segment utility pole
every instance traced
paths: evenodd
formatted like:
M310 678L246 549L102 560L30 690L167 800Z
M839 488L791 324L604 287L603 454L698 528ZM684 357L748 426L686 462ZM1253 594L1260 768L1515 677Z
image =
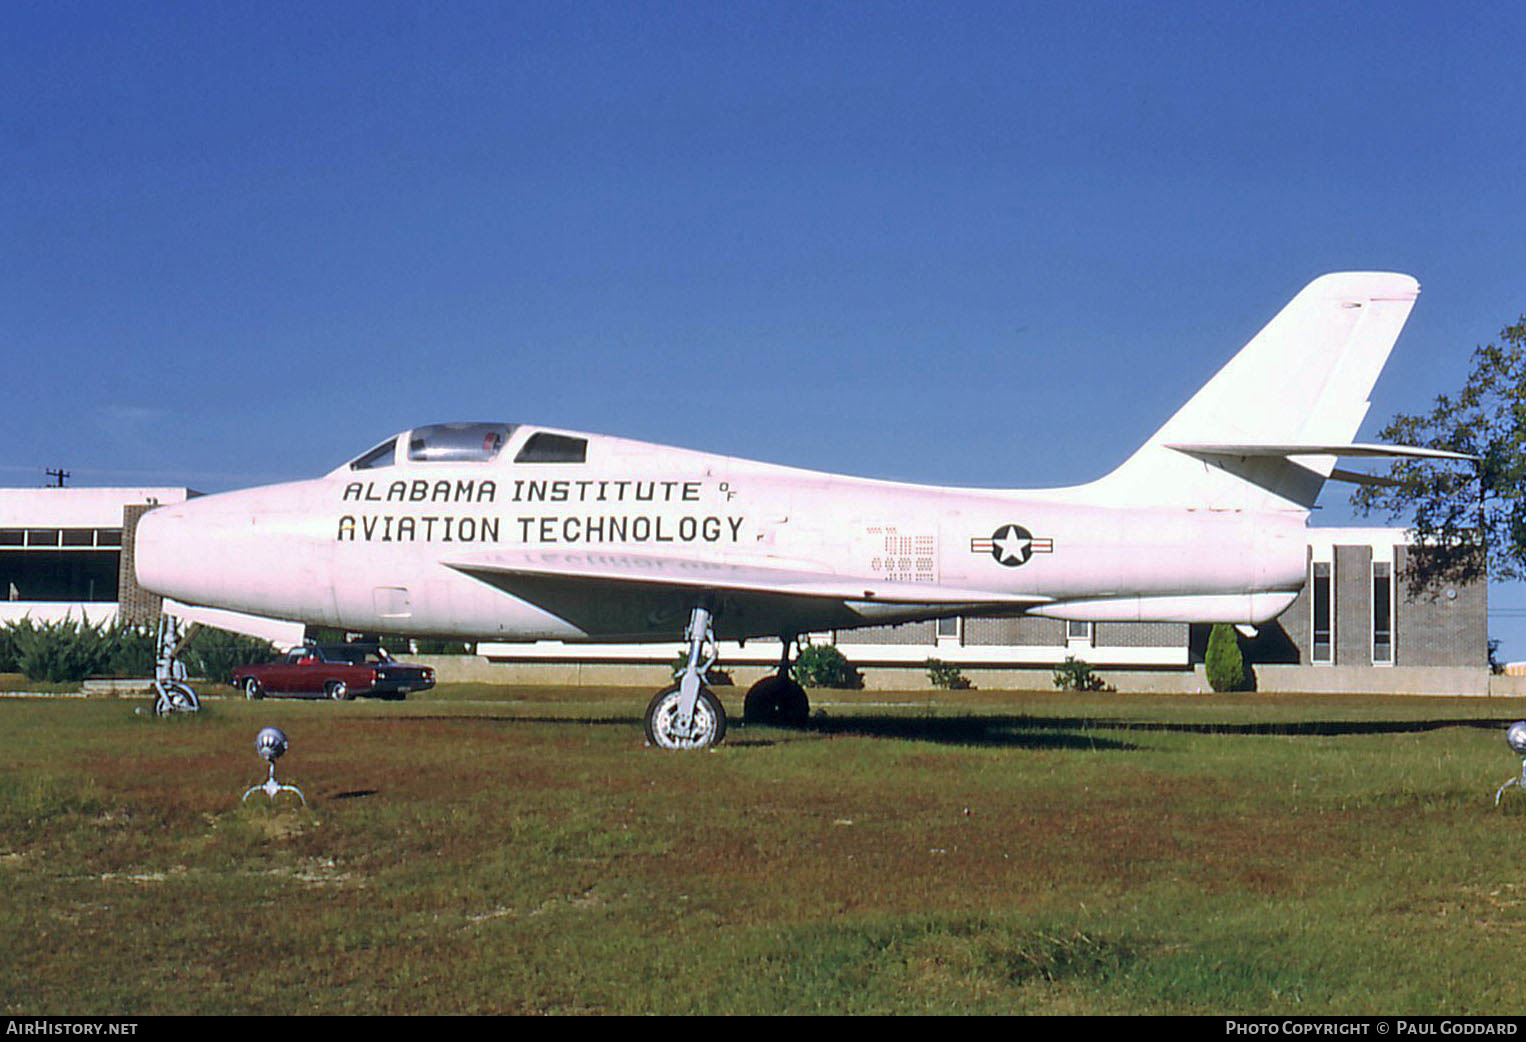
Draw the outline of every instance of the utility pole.
M49 469L45 471L48 477L56 479L51 487L63 488L67 479L71 476L70 472L60 469Z

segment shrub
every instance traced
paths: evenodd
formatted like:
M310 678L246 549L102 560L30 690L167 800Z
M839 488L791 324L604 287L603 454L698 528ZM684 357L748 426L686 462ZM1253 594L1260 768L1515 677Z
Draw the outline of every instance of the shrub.
M203 625L196 632L182 656L191 675L222 683L232 683L232 670L239 666L270 661L276 656L275 648L266 640Z
M1215 692L1229 692L1243 689L1246 679L1243 659L1236 632L1232 626L1222 623L1213 625L1205 654L1205 664L1208 682Z
M107 669L112 676L142 678L154 676L157 653L157 627L120 623L113 624L106 634L111 644L111 654Z
M386 643L387 650L395 656L405 656L409 654L430 655L476 655L475 645L461 641L443 640L427 638L419 638L409 641L405 639L400 650L394 648L391 642Z
M14 650L16 668L31 680L53 682L72 682L105 672L110 668L114 645L103 627L68 618L54 623L34 624L30 618L23 618L7 627Z
M957 666L943 662L935 658L928 658L925 664L930 683L937 688L947 690L967 690L973 687L972 683Z
M1111 690L1101 677L1095 673L1089 663L1067 656L1064 662L1053 671L1053 683L1058 689L1070 691L1104 691Z
M795 678L802 686L819 688L858 689L862 687L864 681L858 670L849 663L844 655L834 645L810 645L799 651L792 669Z

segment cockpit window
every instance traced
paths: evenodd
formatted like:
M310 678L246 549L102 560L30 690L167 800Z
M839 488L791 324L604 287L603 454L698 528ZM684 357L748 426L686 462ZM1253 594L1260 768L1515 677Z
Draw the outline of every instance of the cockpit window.
M389 466L394 463L397 437L394 437L370 450L350 463L350 470L366 470Z
M515 463L586 463L587 440L538 431L529 438L516 456Z
M516 425L500 423L453 423L432 425L412 430L409 439L408 457L410 461L427 462L485 462L495 459Z

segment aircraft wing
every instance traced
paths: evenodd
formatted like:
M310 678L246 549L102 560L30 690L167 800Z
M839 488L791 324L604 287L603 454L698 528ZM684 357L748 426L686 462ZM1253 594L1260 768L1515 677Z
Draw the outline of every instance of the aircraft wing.
M843 602L959 606L982 605L1010 609L1050 602L1051 598L961 588L929 583L889 582L871 578L845 576L806 567L757 562L728 563L679 556L629 553L622 551L493 551L459 555L443 563L463 573L508 578L549 579L582 583L626 583L653 589L709 590L719 592L818 599Z

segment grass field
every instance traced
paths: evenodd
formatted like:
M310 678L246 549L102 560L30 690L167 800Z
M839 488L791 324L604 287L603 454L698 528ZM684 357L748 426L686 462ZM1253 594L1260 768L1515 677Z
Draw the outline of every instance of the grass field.
M1513 791L1494 809L1494 788L1520 770L1502 731L1526 706L1505 700L947 693L899 696L814 693L826 716L805 732L737 727L712 753L668 754L642 747L643 691L450 688L399 702L209 701L201 715L160 721L133 712L145 699L0 700L0 1007L10 1014L553 1012L643 1013L876 1012L1522 1014L1526 1006L1519 955L1526 942L1525 795ZM277 775L303 787L311 806L238 797L265 776L252 739L268 723L285 728L293 744Z

